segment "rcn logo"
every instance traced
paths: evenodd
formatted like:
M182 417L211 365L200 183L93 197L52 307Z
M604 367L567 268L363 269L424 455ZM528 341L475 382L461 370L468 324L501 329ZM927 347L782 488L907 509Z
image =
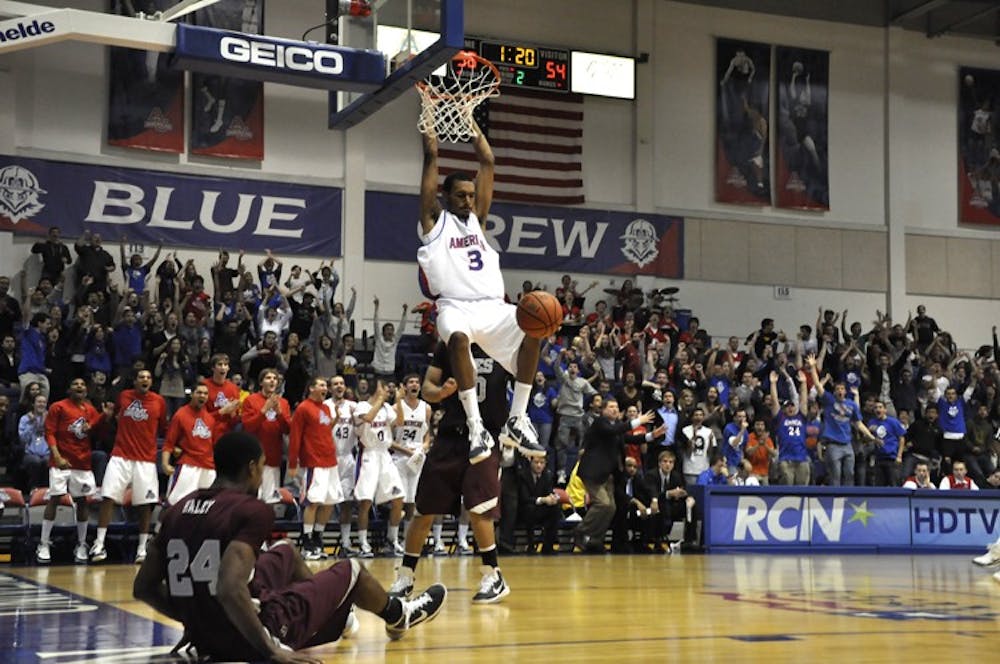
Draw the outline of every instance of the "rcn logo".
M314 49L304 46L288 46L263 41L249 40L239 37L225 36L220 41L220 55L225 59L233 62L254 64L259 66L303 72L314 72L330 75L341 75L344 70L344 60L342 54L333 50Z
M786 496L776 499L769 507L765 500L758 496L740 496L737 508L732 540L739 542L748 541L809 542L812 538L813 529L818 528L829 542L840 542L846 498L841 497L833 498L828 511L818 497Z
M36 19L26 24L22 22L18 22L15 26L0 32L0 43L4 43L10 41L14 41L31 37L35 37L55 31L55 25L49 21L44 21L40 22Z

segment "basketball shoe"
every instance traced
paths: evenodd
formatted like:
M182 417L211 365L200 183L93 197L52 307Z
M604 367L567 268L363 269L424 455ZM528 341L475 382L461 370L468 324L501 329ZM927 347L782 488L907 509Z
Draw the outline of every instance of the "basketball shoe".
M413 571L407 567L401 566L396 569L396 577L389 589L387 590L387 594L391 597L395 597L403 599L410 597L413 591L414 585L414 580Z
M546 449L539 444L536 430L528 417L522 413L522 415L510 417L501 431L500 440L503 445L516 448L526 458L546 456Z
M46 565L50 563L51 561L50 545L45 542L40 542L36 549L36 560L38 564Z
M87 545L83 542L79 542L74 549L74 562L78 564L85 564L89 561L88 549Z
M107 558L107 552L103 544L104 543L96 543L92 546L89 552L90 556L90 561L95 563L104 562Z
M501 574L499 569L486 566L482 567L483 575L479 591L473 596L472 603L477 604L489 604L498 602L509 594L510 590Z
M1000 540L988 546L986 553L973 559L974 563L981 566L995 566L1000 565Z
M440 584L434 584L412 599L408 600L402 600L402 615L398 621L391 625L387 623L385 628L390 640L397 640L403 637L407 630L419 624L433 620L440 611L447 596L446 587Z
M470 439L469 462L474 465L488 459L495 443L492 436L485 428L481 420L478 420L470 424Z
M355 636L360 629L360 621L357 617L353 608L352 608L349 613L343 630L341 634L340 638L349 639Z

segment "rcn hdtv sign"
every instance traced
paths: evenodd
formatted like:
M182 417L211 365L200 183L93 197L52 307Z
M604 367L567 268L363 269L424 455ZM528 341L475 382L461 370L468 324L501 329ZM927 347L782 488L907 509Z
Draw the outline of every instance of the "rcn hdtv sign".
M868 548L872 549L949 548L963 549L982 547L1000 536L1000 496L979 492L920 492L891 488L770 487L766 488L720 487L706 492L706 544L718 547L783 548Z

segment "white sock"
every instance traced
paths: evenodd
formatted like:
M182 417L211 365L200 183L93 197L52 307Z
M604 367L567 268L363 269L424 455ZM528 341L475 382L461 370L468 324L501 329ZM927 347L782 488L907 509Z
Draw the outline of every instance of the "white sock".
M302 531L304 536L308 537L313 532L314 526L312 523L304 523Z
M529 401L532 385L520 382L515 383L510 412L510 417L525 415Z
M469 389L459 391L458 395L466 414L468 422L472 422L481 420L476 390L474 387Z
M395 525L388 525L387 530L387 538L389 543L393 545L398 542L399 524Z
M442 537L443 524L435 522L432 527L432 531L434 539L435 546L443 546Z
M359 529L358 533L359 537L359 541L362 548L371 548L368 540L368 533L367 529Z
M87 534L89 522L87 521L78 521L77 524L78 542L86 545Z
M459 523L457 527L457 531L458 541L460 546L467 546L467 537L469 528L469 524L463 523Z
M41 530L41 538L40 543L47 545L51 544L51 535L54 525L54 520L43 519Z
M138 546L137 550L142 551L146 551L147 544L149 537L149 533L140 533L138 537Z
M341 545L344 547L350 547L350 538L352 526L351 522L345 524L341 524Z
M107 531L107 527L98 527L96 531L95 546L103 547Z

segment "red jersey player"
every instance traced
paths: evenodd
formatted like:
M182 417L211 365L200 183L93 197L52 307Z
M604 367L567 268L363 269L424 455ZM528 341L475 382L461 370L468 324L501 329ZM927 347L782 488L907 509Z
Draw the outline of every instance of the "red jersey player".
M136 373L132 389L124 390L118 398L117 407L118 427L111 458L106 469L102 489L103 500L101 505L96 538L90 552L92 562L101 562L107 558L104 542L115 504L123 505L127 487L132 487L132 504L139 511L139 541L136 554L136 563L145 559L152 505L159 500L159 485L156 465L157 435L166 431L166 401L152 390L152 373L143 368Z
M211 488L196 491L165 511L160 529L133 584L133 596L184 625L185 635L202 659L319 663L318 659L292 651L333 641L356 630L357 620L352 614L353 605L381 616L391 639L401 638L409 628L434 618L442 607L448 591L437 583L412 600L391 599L375 578L356 560L343 560L314 575L287 540L279 541L262 552L262 546L272 530L274 511L257 498L265 461L260 441L243 431L223 435L213 451L218 478Z
M327 406L323 403L327 390L326 378L316 377L311 380L308 386L307 398L298 404L292 418L289 439L288 478L295 478L300 464L305 468L305 477L302 486L302 499L304 503L302 544L305 558L309 560L319 560L325 555L322 551L322 533L332 514L334 505L343 502L344 498L337 468L337 459L333 444L332 429L335 421Z
M76 503L78 542L74 551L75 563L85 563L89 560L86 539L89 517L87 497L96 494L96 484L91 465L91 443L89 433L102 416L87 399L87 384L82 378L76 378L69 384L69 397L51 405L45 420L45 436L51 452L49 474L49 500L43 515L40 542L36 550L36 559L41 565L51 562L50 539L58 505L63 496L68 493ZM108 416L113 416L113 408L108 408Z
M259 391L250 395L244 400L241 412L243 430L258 437L263 447L266 461L259 497L267 503L280 503L280 469L283 453L283 435L289 433L291 420L290 408L288 402L276 392L281 376L275 369L267 368L261 371L258 379Z
M178 409L171 420L161 454L161 462L165 474L171 477L167 498L167 504L176 504L180 498L197 489L208 488L214 482L216 474L214 469L213 452L214 443L226 429L223 418L236 411L239 406L239 401L229 402L213 415L207 410L208 389L205 384L195 386L188 404ZM180 453L175 467L170 462L175 450Z
M228 354L218 353L211 357L212 376L204 379L203 384L207 386L209 392L207 406L210 413L214 414L229 403L234 401L239 403L240 395L239 387L227 378L230 370L230 360ZM221 418L229 430L239 419L235 411Z

